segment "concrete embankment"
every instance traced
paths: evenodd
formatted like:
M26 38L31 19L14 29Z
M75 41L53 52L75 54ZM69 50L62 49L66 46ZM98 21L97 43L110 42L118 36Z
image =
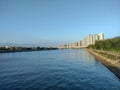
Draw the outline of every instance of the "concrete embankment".
M116 60L114 59L113 59L106 57L105 53L104 55L102 55L99 53L101 52L96 50L90 49L85 49L96 57L96 59L97 59L102 63L112 72L120 79L120 59L119 56Z

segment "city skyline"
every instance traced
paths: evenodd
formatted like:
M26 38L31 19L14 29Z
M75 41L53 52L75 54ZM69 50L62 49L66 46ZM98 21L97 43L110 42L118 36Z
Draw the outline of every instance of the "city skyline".
M67 44L62 44L57 47L59 48L77 48L88 47L90 45L94 45L96 41L105 40L104 38L104 34L105 33L101 32L98 34L90 34L83 38L85 39L81 40L80 40L76 42L70 42Z
M43 45L47 46L63 44L69 42L75 42L82 39L89 34L95 34L101 32L105 33L105 38L111 38L113 37L120 36L120 26L119 28L120 22L120 7L119 5L120 1L118 0L84 0L86 1L80 0L63 0L59 1L51 0L53 1L45 0L47 1L29 0L22 0L18 1L14 0L8 1L10 0L1 0L0 3L0 43L7 43L24 44Z

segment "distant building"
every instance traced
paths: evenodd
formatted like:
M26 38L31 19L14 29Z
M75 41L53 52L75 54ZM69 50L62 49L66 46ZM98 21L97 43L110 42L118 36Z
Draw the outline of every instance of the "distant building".
M104 40L104 34L101 32L100 34L96 34L92 35L94 34L89 34L89 36L88 36L83 39L83 43L82 47L88 47L86 46L95 44L95 41Z
M93 44L93 35L91 34L89 34L89 42L87 46Z
M99 40L104 40L104 34L101 32L99 35Z
M93 44L94 44L96 43L94 42L99 40L99 35L98 34L94 34L93 40Z
M80 48L82 45L82 41L79 41L77 42L78 44L77 48Z
M89 45L94 45L96 41L103 40L104 40L104 34L102 32L99 34L93 34L95 35L91 34L90 34L82 40L78 42L73 43L69 43L66 45L60 45L59 48L76 48L87 47Z
M67 48L66 45L61 45L57 47L59 48L63 49L61 48Z

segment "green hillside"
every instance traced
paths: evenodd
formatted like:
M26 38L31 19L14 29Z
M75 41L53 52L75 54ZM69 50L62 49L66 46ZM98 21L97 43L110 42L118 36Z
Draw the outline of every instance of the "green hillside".
M113 39L109 39L98 41L95 42L95 45L89 45L88 48L94 48L92 49L102 50L115 51L120 52L120 38L111 38Z

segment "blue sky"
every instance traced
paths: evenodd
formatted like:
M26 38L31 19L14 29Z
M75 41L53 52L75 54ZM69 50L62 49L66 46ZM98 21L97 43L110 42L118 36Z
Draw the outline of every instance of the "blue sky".
M60 44L58 43L64 43L81 40L86 36L89 34L96 34L102 32L105 34L105 38L109 38L117 36L120 36L120 0L0 0L0 43L7 42L25 44L36 44L40 45L42 44L51 45L55 43Z

